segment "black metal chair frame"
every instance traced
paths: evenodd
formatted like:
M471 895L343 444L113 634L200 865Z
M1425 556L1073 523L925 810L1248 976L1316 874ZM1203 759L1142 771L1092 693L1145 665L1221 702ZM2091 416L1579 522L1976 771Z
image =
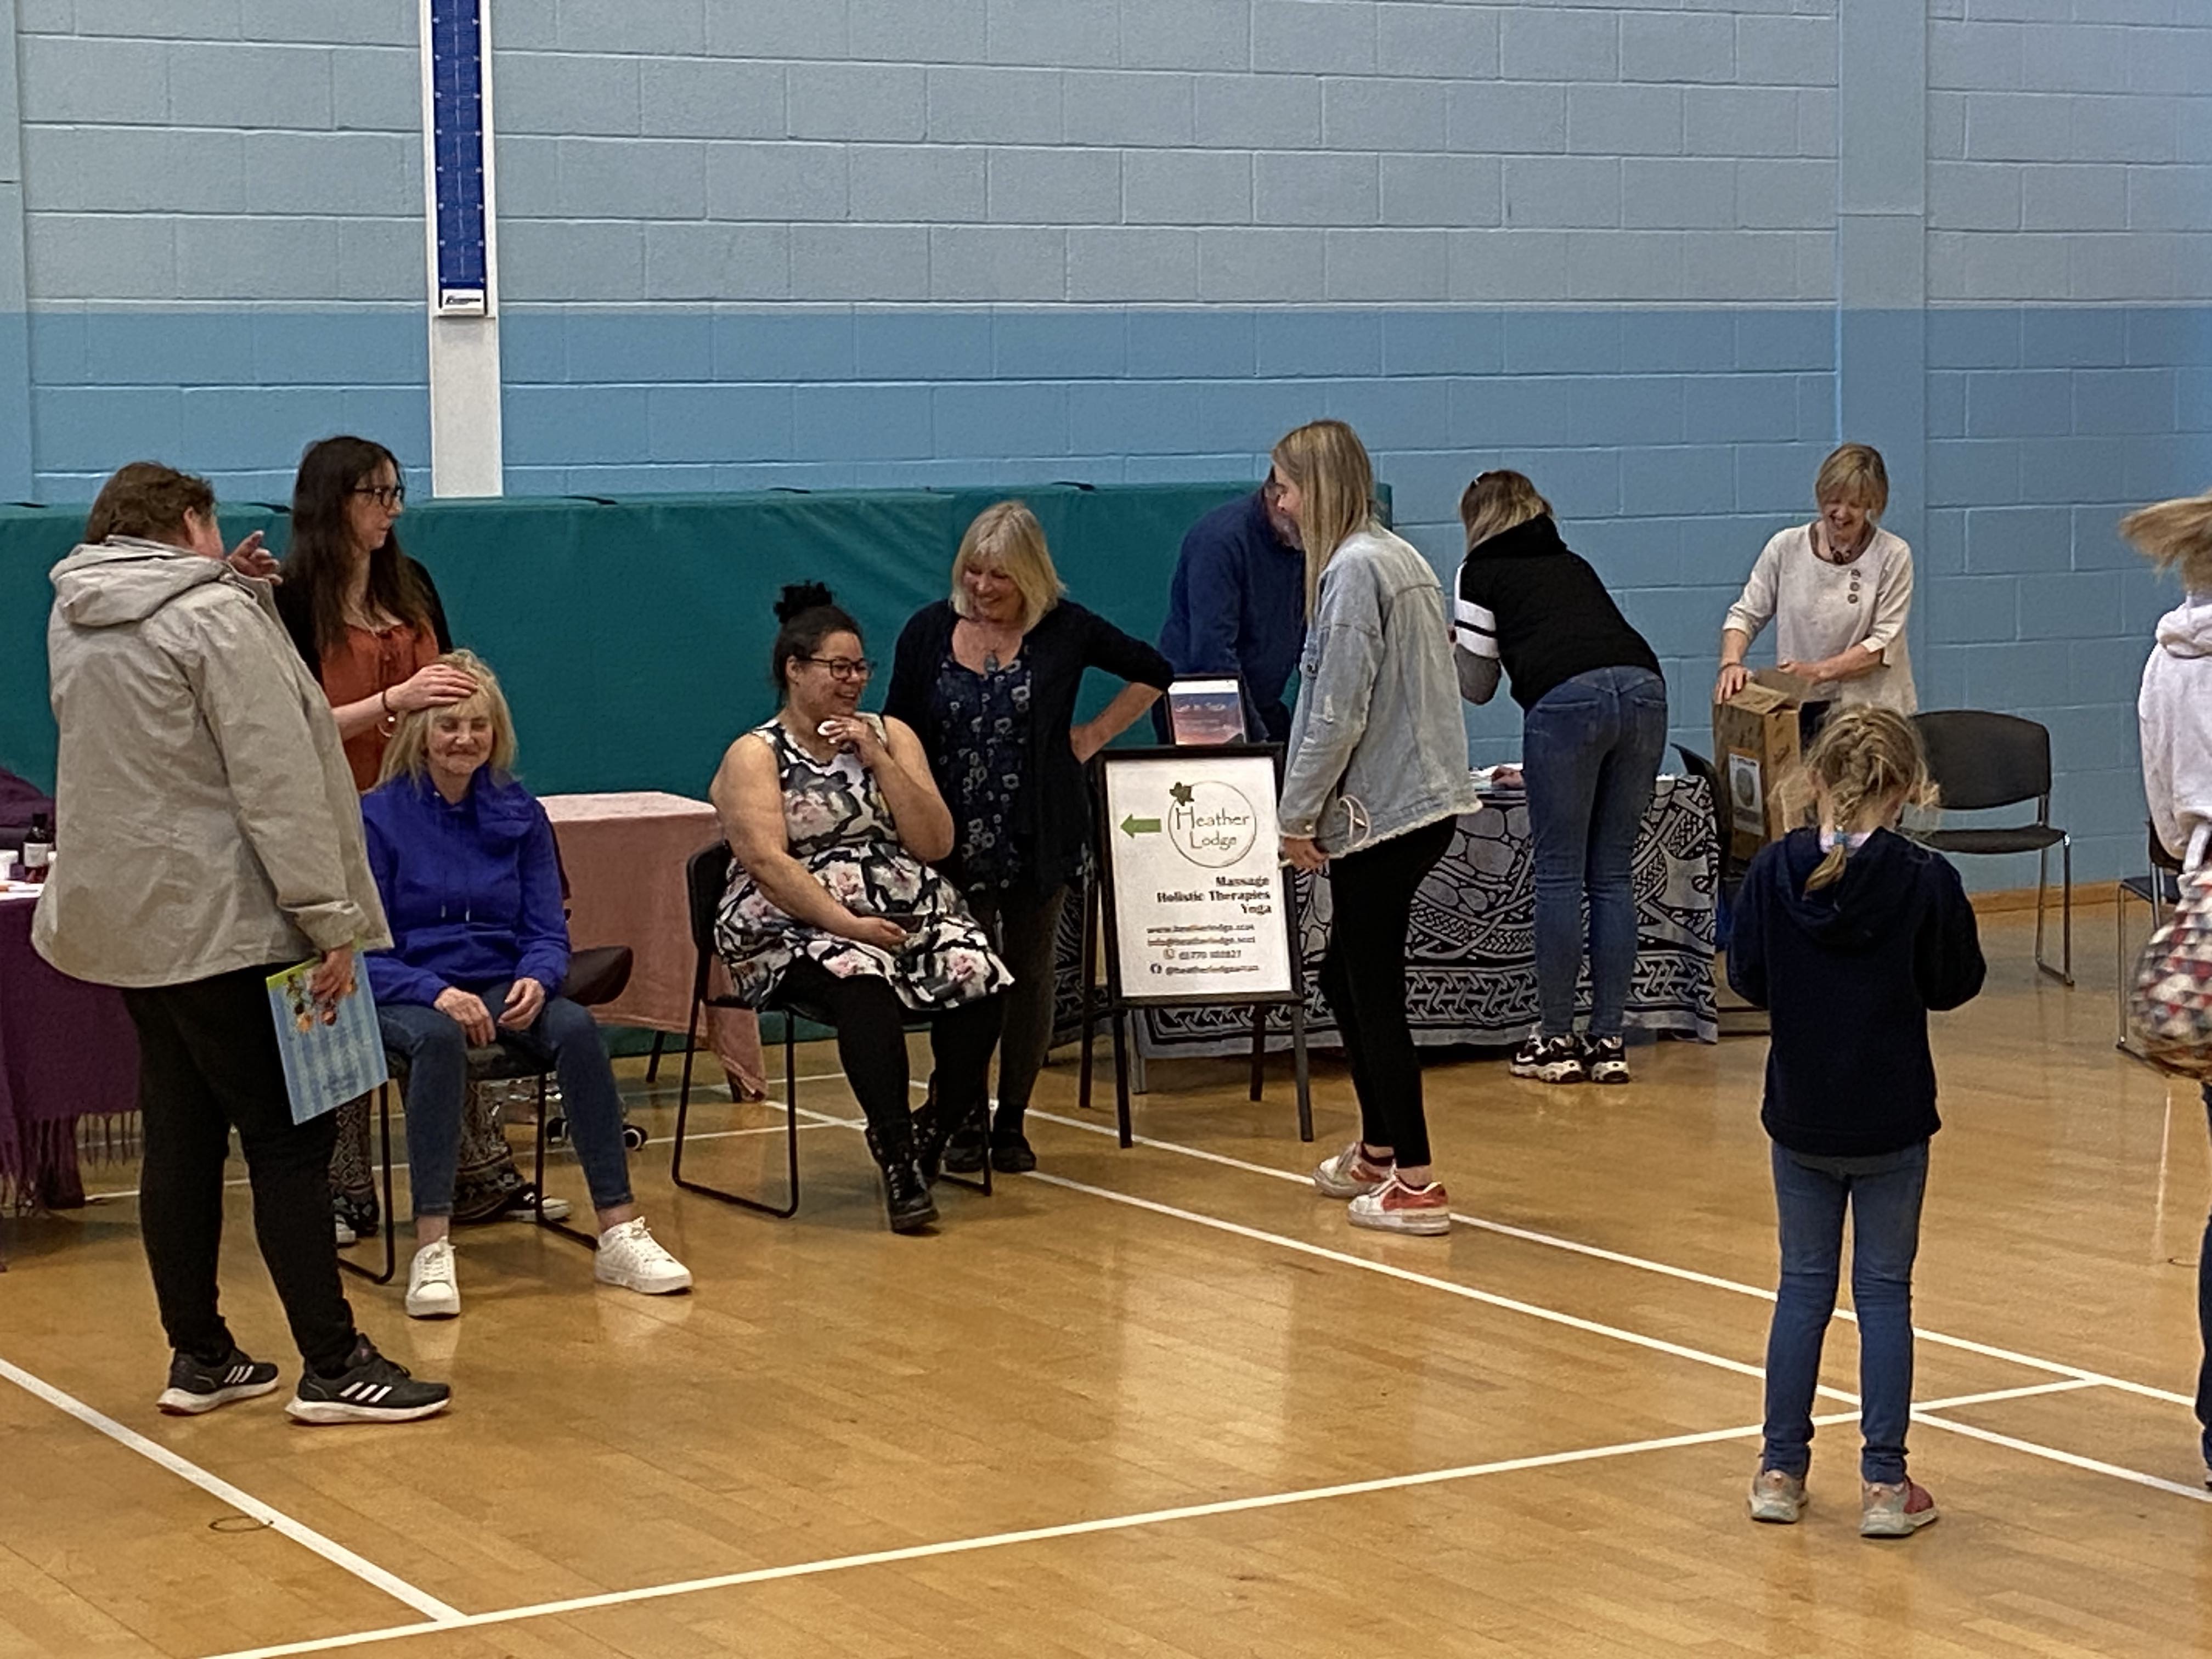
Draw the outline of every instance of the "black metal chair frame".
M1915 717L1924 743L1934 750L1931 732L1971 722L2008 722L2032 728L2040 735L2042 748L2040 787L1997 799L1969 792L1961 799L1946 785L1931 757L1930 769L1942 797L1941 805L1948 810L1980 811L2035 801L2038 813L2033 823L1984 830L1917 831L1912 838L1948 855L2000 856L2034 851L2039 861L2033 960L2039 971L2071 988L2072 889L2070 834L2050 823L2051 779L2048 728L2020 716L1984 710L1925 711ZM2056 967L2045 959L2049 853L2055 845L2062 854L2062 955ZM1977 844L1988 837L2020 837L2013 845L1994 847Z
M537 1094L532 1209L533 1224L596 1251L598 1237L544 1214L544 1175L550 1122L547 1109L547 1085L553 1066L502 1042L468 1050L467 1083L535 1079ZM397 1073L376 1091L381 1175L383 1263L380 1272L339 1256L339 1268L380 1286L392 1281L398 1267L391 1122L391 1094L398 1080ZM561 994L588 1007L613 1000L627 985L635 959L628 946L604 946L575 952Z
M2165 850L2153 829L2148 835L2148 868L2142 875L2123 878L2117 883L2115 898L2116 1049L2147 1065L2154 1064L2130 1041L2127 1014L2132 965L2128 954L2127 903L2131 897L2143 902L2154 928L2163 914L2179 902L2179 878L2182 864Z
M1714 872L1716 904L1725 901L1732 909L1747 866L1738 862L1732 853L1733 829L1727 799L1718 769L1711 760L1679 743L1672 745L1689 772L1705 782L1709 793L1715 834ZM1768 1034L1771 1025L1765 1011L1745 1001L1722 1002L1722 995L1734 996L1733 989L1723 978L1716 986L1716 1024L1719 1036L1757 1036Z
M672 1180L678 1188L780 1219L793 1218L800 1205L799 1128L796 1067L797 1028L801 1019L834 1030L828 1012L795 998L772 998L757 1011L781 1017L784 1056L787 1196L781 1204L683 1176L694 1064L702 1014L707 1007L748 1007L734 997L710 993L710 978L715 951L713 928L733 860L726 843L718 841L694 854L686 864L687 909L695 949L695 973L684 1048L671 1169ZM947 1173L939 1179L988 1196L993 1191L992 1166L987 1155L979 1180ZM908 1021L901 1029L908 1032L928 1029L927 1021Z

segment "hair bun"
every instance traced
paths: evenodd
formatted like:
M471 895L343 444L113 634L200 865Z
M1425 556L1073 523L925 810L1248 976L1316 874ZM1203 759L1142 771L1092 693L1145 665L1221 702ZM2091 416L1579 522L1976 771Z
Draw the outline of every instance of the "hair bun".
M818 582L802 582L785 585L781 589L781 597L774 607L774 613L780 623L787 623L811 611L832 606L835 603L831 591L824 585Z

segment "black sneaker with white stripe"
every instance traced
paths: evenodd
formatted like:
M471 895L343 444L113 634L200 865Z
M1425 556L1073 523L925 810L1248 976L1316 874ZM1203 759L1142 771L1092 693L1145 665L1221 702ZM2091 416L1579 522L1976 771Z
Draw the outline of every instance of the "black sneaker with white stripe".
M303 1373L294 1399L285 1407L288 1416L301 1423L405 1422L427 1417L446 1409L451 1393L447 1384L415 1381L406 1369L380 1355L365 1335L359 1335L345 1370L331 1378Z
M211 1363L179 1352L173 1355L167 1386L156 1400L159 1409L168 1414L197 1415L230 1403L269 1394L277 1388L278 1368L274 1364L255 1361L234 1347L228 1355Z

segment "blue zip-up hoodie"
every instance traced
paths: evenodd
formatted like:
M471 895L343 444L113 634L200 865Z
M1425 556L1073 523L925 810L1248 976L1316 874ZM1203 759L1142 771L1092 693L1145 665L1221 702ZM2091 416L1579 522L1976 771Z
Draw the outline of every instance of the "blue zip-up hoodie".
M371 987L379 1002L430 1004L448 987L476 991L528 976L557 994L567 974L570 951L558 860L550 822L543 807L524 786L480 769L461 803L447 804L428 780L399 776L381 785L362 799L369 863L389 919L394 946L365 957Z

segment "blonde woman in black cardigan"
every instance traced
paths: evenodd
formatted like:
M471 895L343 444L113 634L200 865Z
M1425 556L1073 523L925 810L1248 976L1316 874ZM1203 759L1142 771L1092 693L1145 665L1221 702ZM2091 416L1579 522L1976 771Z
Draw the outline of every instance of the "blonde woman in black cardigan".
M1140 717L1172 681L1172 667L1159 652L1065 597L1039 522L1024 503L1012 500L988 507L967 530L953 564L951 595L910 617L897 641L884 713L916 732L956 826L956 849L941 865L993 934L1017 981L1008 994L999 1055L998 1111L993 1125L957 1125L943 1166L956 1172L980 1169L987 1155L998 1170L1021 1173L1036 1166L1023 1127L1030 1091L1050 1044L1054 944L1067 886L1082 868L1093 815L1083 769L1093 755ZM1096 667L1127 683L1097 716L1078 724L1073 713L1085 670Z

